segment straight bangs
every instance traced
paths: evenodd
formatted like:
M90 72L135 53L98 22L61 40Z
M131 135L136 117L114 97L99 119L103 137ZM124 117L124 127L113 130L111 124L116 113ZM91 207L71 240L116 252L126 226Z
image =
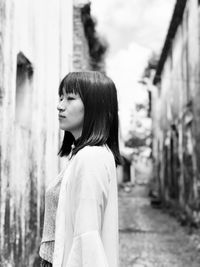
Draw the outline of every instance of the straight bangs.
M69 73L61 82L58 91L59 97L63 95L65 91L66 94L74 93L75 94L79 94L82 99L82 94L80 85L77 80L75 73Z

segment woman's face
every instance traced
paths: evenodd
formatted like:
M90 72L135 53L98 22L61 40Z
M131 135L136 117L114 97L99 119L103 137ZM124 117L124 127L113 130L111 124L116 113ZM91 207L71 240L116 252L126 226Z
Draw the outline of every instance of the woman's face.
M59 121L60 129L71 132L75 139L79 138L81 136L83 124L84 116L84 106L79 94L62 92L64 93L63 94L60 98L57 108L59 112L58 117L59 117Z

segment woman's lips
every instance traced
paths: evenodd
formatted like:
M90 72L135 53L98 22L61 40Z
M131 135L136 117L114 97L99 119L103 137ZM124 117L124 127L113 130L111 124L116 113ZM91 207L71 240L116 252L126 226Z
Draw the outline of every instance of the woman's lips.
M59 119L64 119L65 117L66 116L60 115L58 115Z

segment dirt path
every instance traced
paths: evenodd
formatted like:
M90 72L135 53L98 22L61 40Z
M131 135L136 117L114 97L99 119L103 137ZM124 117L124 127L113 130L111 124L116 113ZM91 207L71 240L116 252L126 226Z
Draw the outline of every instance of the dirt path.
M148 193L147 186L143 184L134 186L131 192L125 192L123 189L119 190L119 216L120 238L120 267L200 267L200 251L197 251L191 238L187 233L185 228L181 227L179 223L172 217L160 209L153 209L150 204L148 197Z

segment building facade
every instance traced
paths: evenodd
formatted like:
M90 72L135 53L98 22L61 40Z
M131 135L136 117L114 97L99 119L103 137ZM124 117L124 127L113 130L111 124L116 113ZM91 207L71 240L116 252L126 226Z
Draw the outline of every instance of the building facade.
M159 188L161 197L164 202L172 204L179 208L193 223L200 224L200 104L200 92L199 88L200 84L200 1L196 0L177 0L169 28L153 81L152 92L153 141L153 154L155 162L155 175L158 179Z
M60 163L57 156L59 145L59 138L57 114L56 110L58 99L58 86L61 78L73 68L73 4L71 0L46 1L32 0L1 0L0 5L0 217L0 266L39 266L35 261L40 243L43 220L44 196L45 188L49 181L57 175Z
M104 61L107 49L107 45L106 41L101 38L98 34L96 30L96 19L92 16L90 7L91 5L90 1L86 0L75 0L74 3L73 12L74 16L73 25L74 32L73 47L73 53L74 51L73 60L73 69L76 71L91 70L95 70L105 72L105 61Z
M57 114L58 87L61 80L69 71L99 70L104 71L104 55L107 47L99 38L95 28L95 22L90 13L90 4L88 0L30 1L32 0L1 0L0 5L0 266L18 266L22 267L33 266L39 266L38 251L41 239L44 212L45 190L50 180L54 179L66 161L59 159L57 155L62 137L59 130Z

